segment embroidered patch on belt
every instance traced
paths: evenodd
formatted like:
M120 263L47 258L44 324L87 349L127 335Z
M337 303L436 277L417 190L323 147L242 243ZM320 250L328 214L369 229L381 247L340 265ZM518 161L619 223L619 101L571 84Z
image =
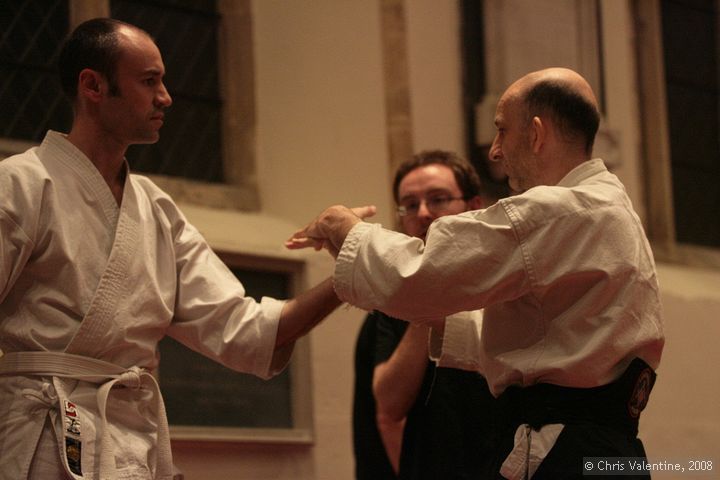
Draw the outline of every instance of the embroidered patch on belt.
M64 412L65 416L76 417L77 417L77 408L75 404L67 400L64 400L64 408L65 406Z
M65 399L64 404L64 421L65 429L66 433L68 433L79 436L81 435L80 420L78 414L77 408L75 404Z
M81 435L80 424L79 420L75 418L69 417L65 417L65 432L79 436Z
M81 459L81 441L71 437L65 436L65 447L68 466L72 473L82 476Z
M631 396L627 404L628 412L632 418L638 418L641 412L647 405L652 385L652 370L646 367L640 374L637 379Z
M68 467L74 475L82 476L81 458L82 452L81 429L81 425L79 412L75 404L65 399L63 405L64 406L63 415L65 434L65 453Z

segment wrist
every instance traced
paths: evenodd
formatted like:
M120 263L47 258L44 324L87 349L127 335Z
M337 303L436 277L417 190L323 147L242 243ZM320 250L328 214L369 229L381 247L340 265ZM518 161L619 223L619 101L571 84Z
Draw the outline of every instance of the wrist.
M347 236L357 223L363 221L348 209L343 207L339 207L332 215L328 215L323 223L325 230L325 234L332 244L334 248L339 252Z

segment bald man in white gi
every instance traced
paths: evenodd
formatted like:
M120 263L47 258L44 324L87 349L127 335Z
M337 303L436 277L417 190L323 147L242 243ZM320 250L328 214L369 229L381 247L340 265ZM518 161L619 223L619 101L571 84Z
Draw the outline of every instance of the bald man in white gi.
M566 68L552 68L528 74L511 85L499 100L495 118L497 133L490 152L490 160L500 163L517 195L503 199L487 209L439 218L429 227L425 242L364 222L344 206L331 207L288 241L288 248L326 247L337 257L334 282L340 298L354 305L418 323L448 317L433 327L431 353L439 357L440 365L477 370L484 375L505 410L495 468L486 478L535 479L583 478L583 457L646 457L638 436L638 419L652 389L664 344L661 309L654 259L640 221L619 179L607 170L601 159L590 156L600 120L596 98L586 79ZM484 321L475 323L473 311L484 308Z

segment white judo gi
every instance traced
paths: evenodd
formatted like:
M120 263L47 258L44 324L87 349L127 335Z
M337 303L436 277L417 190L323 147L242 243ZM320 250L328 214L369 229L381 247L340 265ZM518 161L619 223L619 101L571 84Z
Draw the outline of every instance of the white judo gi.
M168 196L145 177L127 173L122 203L119 207L103 178L88 158L57 132L49 132L40 146L0 162L0 348L5 354L0 360L0 478L4 480L26 478L38 439L49 414L58 440L59 450L68 470L86 479L98 478L101 467L113 477L128 479L169 478L171 462L164 409L155 380L148 373L158 365L157 342L166 335L231 368L267 378L283 370L290 357L293 345L275 351L275 339L283 302L265 297L259 303L245 296L244 289Z

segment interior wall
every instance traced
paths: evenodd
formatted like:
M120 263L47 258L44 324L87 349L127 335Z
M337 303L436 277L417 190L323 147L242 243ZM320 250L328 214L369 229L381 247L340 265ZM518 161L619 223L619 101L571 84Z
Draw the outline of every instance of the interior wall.
M386 137L380 32L379 2L358 2L351 0L258 0L252 2L257 98L257 172L261 209L260 216L233 214L221 225L206 224L204 233L223 240L241 251L255 248L282 249L282 241L326 207L338 202L349 206L375 204L379 208L375 221L392 226L393 214L388 185L389 170ZM364 312L343 306L310 333L314 444L305 446L299 445L182 442L174 444L175 461L188 480L251 479L335 480L353 478L354 466L351 444L351 418L354 342ZM332 274L332 263L327 253L303 252L308 260L307 287ZM192 221L203 222L203 212L193 211ZM277 225L286 225L286 232L280 232Z
M290 229L301 226L330 203L379 205L378 222L392 225L392 205L387 185L389 173L385 130L378 2L346 0L254 0L253 7L258 99L257 159L262 216L281 220ZM718 272L659 265L667 335L667 346L655 390L640 427L651 460L710 456L720 463L720 419L716 410L720 400L720 377L713 372L720 359L712 341L720 336L720 296ZM307 447L280 445L208 444L176 449L176 459L189 480L232 479L307 479L332 480L353 478L350 418L353 349L362 311L342 308L311 333L315 444ZM453 1L414 0L405 2L408 28L414 140L416 149L441 146L462 151L462 131L459 98L459 65L457 4ZM639 211L643 209L634 69L632 21L626 0L602 0L609 128L619 133L614 137L621 162L618 171ZM577 1L553 2L553 9L535 9L536 2L513 0L514 22L524 37L503 47L514 55L504 71L514 73L495 78L499 91L516 76L539 66L531 44L541 35L551 51L568 45L566 37L550 17L573 19ZM249 224L237 213L235 221L215 226L241 245ZM333 266L325 254L310 252L314 280L330 274ZM282 233L255 232L260 240L281 249ZM526 7L534 13L524 20L516 15Z
M405 3L408 41L408 48L414 152L438 148L456 152L464 156L467 154L465 146L462 105L462 75L459 7L456 1L413 0Z
M263 0L253 2L258 117L257 142L258 174L263 212L302 222L314 216L331 202L353 205L370 202L379 204L381 221L389 220L387 185L384 181L388 174L384 112L379 7L376 2L366 2L321 0L309 2L300 0Z
M258 0L252 2L255 45L258 125L257 134L258 177L262 212L302 226L327 206L336 203L352 206L370 204L378 205L377 221L390 226L392 217L388 184L388 160L385 121L379 7L378 2L358 2L351 0ZM351 448L352 367L355 337L364 312L342 308L311 333L315 444L285 466L283 455L272 459L272 466L280 470L275 478L322 479L352 478L354 465ZM331 274L331 264L328 260L325 275ZM257 478L250 471L245 478Z
M720 336L720 271L694 268L675 265L659 264L658 269L664 313L666 343L661 364L657 371L658 377L646 410L641 417L640 434L651 461L665 461L681 464L687 468L681 477L676 473L653 472L653 478L715 478L720 466L720 442L716 441L720 433L720 377L714 369L720 364L720 352L715 343ZM689 472L687 463L692 460L713 460L714 472Z
M611 152L613 171L624 183L635 208L641 218L646 219L646 210L642 171L642 163L640 159L640 137L639 104L636 69L633 19L629 1L612 1L602 0L600 4L601 25L603 33L602 37L603 65L604 69L602 73L605 95L605 107L603 129L595 144L604 143L604 152Z

